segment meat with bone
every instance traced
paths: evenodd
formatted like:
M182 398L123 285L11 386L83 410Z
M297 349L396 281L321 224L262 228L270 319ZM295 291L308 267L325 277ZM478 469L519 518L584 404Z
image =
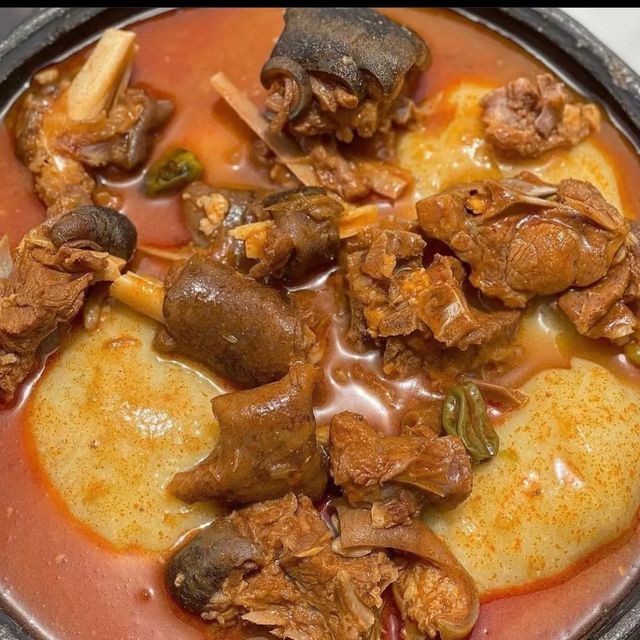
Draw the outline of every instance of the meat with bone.
M316 372L311 364L295 365L282 380L253 389L220 395L212 400L213 411L219 426L219 440L211 454L194 468L176 475L170 485L170 490L185 501L220 500L232 503L248 503L280 497L291 491L318 499L322 494L328 479L322 455L316 442L313 403Z
M167 277L163 309L165 325L156 338L155 345L162 351L179 353L205 364L227 381L242 388L254 387L280 379L288 372L290 365L305 359L315 340L294 303L282 293L210 258L197 255Z
M462 261L470 266L470 282L486 295L500 299L511 308L524 308L529 300L539 295L561 294L560 305L582 334L618 341L629 338L638 322L626 305L638 276L632 276L634 238L627 220L589 183L571 179L563 180L557 185L545 183L525 171L514 179L488 180L460 185L417 203L418 218L423 231L429 236L446 243Z
M47 216L54 216L82 205L92 205L96 186L91 170L110 166L129 171L140 166L150 155L154 133L166 122L173 112L173 104L170 100L152 98L144 89L130 87L116 91L126 74L125 70L112 74L105 87L98 87L107 98L101 110L93 118L78 120L72 117L72 111L79 106L73 103L71 95L75 79L95 69L97 75L118 58L105 51L107 59L100 61L100 69L89 60L73 79L56 67L36 77L32 86L13 109L10 120L18 155L33 174L35 191L47 207ZM87 80L99 86L102 77Z
M290 494L280 499L261 503L234 512L223 519L217 520L175 556L169 564L167 578L170 592L183 604L202 611L202 617L219 625L226 625L241 619L267 628L271 634L281 638L325 640L364 640L369 637L380 614L384 589L397 578L398 572L384 552L374 551L350 558L339 555L332 550L332 534L307 497L297 498ZM200 606L208 595L208 604Z
M560 147L571 147L600 128L600 113L596 104L585 104L573 102L564 83L557 81L549 74L536 75L535 83L524 77L516 79L486 95L481 102L487 138L494 147L508 155L530 158L539 156L543 152Z
M108 253L127 259L131 257L136 236L135 228L126 217L110 209L92 207L89 217L85 208L80 208L52 221L48 221L32 231L25 237L15 252L13 269L6 278L0 278L0 404L10 402L21 383L35 365L39 348L43 341L70 322L82 307L88 287L102 277L112 278L108 273L109 264L114 260ZM118 275L116 266L113 276Z
M329 448L331 472L334 481L342 490L349 503L354 506L372 506L371 511L373 526L380 527L408 524L413 517L417 516L426 503L436 503L454 506L470 494L472 487L471 461L461 440L454 436L437 437L433 430L427 427L406 427L399 435L386 436L376 432L361 415L345 411L333 417L330 425Z

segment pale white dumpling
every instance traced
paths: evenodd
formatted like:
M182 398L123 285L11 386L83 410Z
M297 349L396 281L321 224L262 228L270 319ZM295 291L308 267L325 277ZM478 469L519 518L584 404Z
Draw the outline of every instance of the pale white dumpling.
M217 435L209 400L221 391L201 373L184 365L162 359L151 348L156 323L117 305L95 332L77 330L37 385L30 401L29 420L41 464L74 516L100 536L120 548L165 549L174 544L183 533L212 519L215 510L209 505L186 505L166 492L165 487L174 473L195 463L210 451Z
M473 492L467 500L450 512L430 512L428 520L476 580L481 593L528 583L557 574L601 545L616 538L629 528L640 503L640 391L623 384L602 366L574 358L571 369L546 371L532 378L522 389L529 397L528 404L510 416L498 430L502 449L494 461L476 467Z

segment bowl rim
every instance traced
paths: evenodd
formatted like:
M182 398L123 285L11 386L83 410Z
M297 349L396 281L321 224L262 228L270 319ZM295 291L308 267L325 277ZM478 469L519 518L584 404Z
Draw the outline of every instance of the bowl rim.
M636 149L640 152L640 75L586 28L561 10L556 8L494 7L490 8L451 8L456 12L501 34L522 47L584 93L596 96L606 108L610 118ZM143 20L176 8L120 7L89 8L67 7L39 9L18 25L10 35L0 42L0 118L4 114L35 70L90 43L106 27ZM603 617L583 636L582 640L629 640L640 637L640 581L610 610L605 609ZM3 610L4 603L0 600L0 637L4 640L34 640L18 621L17 613ZM544 56L542 50L553 49L553 60Z

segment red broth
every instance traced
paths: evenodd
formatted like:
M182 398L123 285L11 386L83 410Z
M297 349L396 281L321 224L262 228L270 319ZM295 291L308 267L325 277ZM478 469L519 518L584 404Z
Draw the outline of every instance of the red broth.
M210 627L176 609L163 588L163 559L156 554L119 552L76 522L41 469L30 435L28 412L30 385L26 385L17 406L0 413L0 593L3 601L39 635L65 640L112 639L142 640L163 639L188 640L211 637ZM257 77L282 27L281 11L270 9L194 9L175 11L133 26L140 46L133 79L157 94L170 96L176 103L176 114L161 135L154 156L171 146L185 146L195 151L205 166L205 179L216 184L268 186L265 175L248 162L252 134L217 96L208 79L221 69L253 99L260 103L264 96ZM565 574L565 580L530 586L532 593L502 592L483 604L472 640L551 640L577 634L593 623L605 605L614 602L637 577L640 563L640 536L634 531ZM464 80L490 80L501 83L523 74L530 75L543 69L542 65L502 37L444 10L393 9L386 12L419 32L431 46L433 62L420 87L420 96L430 95ZM0 231L8 234L13 244L42 219L44 208L32 193L30 175L14 156L11 140L4 126L0 125L0 167L3 177L3 197L0 206ZM140 194L138 178L127 181L107 180L107 186L120 193L124 209L138 225L140 243L171 247L189 240L180 216L178 197L150 201ZM607 121L594 139L615 163L625 210L639 211L640 200L632 187L640 182L640 162L630 146ZM319 408L320 420L348 397L349 408L376 415L376 399L358 403L347 389L347 397L335 392L329 405ZM394 387L400 411L418 386L415 380ZM621 374L626 374L608 351L590 345L587 356L616 366ZM267 635L264 631L229 631L214 632L218 640ZM327 366L336 359L353 364L359 358L346 352L336 355L336 342ZM366 356L366 366L374 365L375 356ZM390 418L381 427L392 429ZM582 351L583 344L568 345Z

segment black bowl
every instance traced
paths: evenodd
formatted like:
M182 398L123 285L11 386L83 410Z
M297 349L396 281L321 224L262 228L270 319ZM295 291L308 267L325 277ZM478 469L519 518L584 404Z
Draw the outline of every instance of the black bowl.
M514 8L467 8L455 10L471 20L479 22L513 40L554 70L557 74L581 93L594 98L606 108L610 118L640 152L640 76L588 31L560 10L551 8ZM166 9L151 10L144 8L52 8L39 11L19 26L0 46L0 115L9 105L11 100L27 83L32 73L45 64L87 43L107 27L147 18ZM631 640L640 638L640 583L619 602L605 608L603 617L581 640ZM12 612L0 610L0 640L34 640L12 616Z

